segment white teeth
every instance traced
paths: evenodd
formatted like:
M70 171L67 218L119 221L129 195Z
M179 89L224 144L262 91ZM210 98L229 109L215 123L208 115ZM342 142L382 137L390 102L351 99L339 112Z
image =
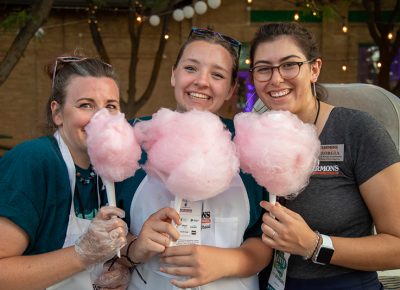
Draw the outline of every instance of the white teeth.
M192 92L188 94L190 95L190 96L195 98L202 99L209 99L209 96L203 94Z
M276 97L281 97L286 95L289 94L290 90L288 89L284 89L286 90L274 91L270 92L271 97L278 98Z

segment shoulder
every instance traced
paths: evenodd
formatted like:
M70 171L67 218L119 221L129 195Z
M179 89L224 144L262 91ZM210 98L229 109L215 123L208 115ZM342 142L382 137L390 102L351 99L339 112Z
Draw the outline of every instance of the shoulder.
M13 149L6 153L2 159L6 160L11 157L14 158L22 158L26 161L33 159L41 159L46 160L52 157L52 156L56 156L59 151L56 141L53 137L49 136L39 138L23 142L14 147Z
M336 121L341 122L348 122L347 126L355 126L364 125L372 122L372 123L377 125L381 125L379 121L376 119L370 114L366 112L354 109L352 109L341 107L336 107L332 110L331 114L332 118Z
M8 178L13 175L34 175L38 177L42 175L38 172L45 173L43 172L55 174L54 169L57 168L63 168L64 164L61 154L58 148L56 140L52 137L40 137L42 138L35 139L21 143L5 154L0 160L0 165L1 179Z

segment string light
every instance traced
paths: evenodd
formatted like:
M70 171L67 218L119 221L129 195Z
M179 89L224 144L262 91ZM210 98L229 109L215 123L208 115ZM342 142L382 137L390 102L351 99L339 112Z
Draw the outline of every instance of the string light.
M142 20L141 16L138 16L136 19L136 21L140 23Z
M252 3L252 0L247 0L247 3L250 4Z
M300 17L299 15L300 14L296 12L294 15L294 20L297 21L298 21Z
M317 16L317 12L315 11L313 11L312 14L313 16Z
M381 68L382 65L381 62L378 62L377 65L378 68Z
M245 64L249 65L250 63L250 59L246 58L248 59L245 59Z
M343 23L342 30L345 34L346 33L348 32L348 29L346 25L344 24Z
M387 37L390 41L393 37L393 34L391 32L387 34L389 35Z
M342 65L342 69L343 71L347 71L347 65Z
M167 34L165 34L164 37L167 41L169 39L169 35Z

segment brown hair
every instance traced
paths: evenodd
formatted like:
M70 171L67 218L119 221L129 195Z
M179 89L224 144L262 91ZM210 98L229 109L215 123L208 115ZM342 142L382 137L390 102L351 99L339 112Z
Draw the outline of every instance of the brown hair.
M58 57L52 63L45 66L45 71L52 80L52 87L50 96L49 96L46 108L46 116L48 128L54 131L57 127L53 121L51 106L52 101L56 101L60 106L61 109L65 103L66 95L66 89L72 77L76 76L89 77L107 77L113 79L119 88L119 80L111 65L108 64L97 58L73 57Z
M175 62L173 66L175 70L178 65L180 60L187 46L191 43L197 41L205 41L209 43L214 44L220 45L228 51L231 56L233 63L231 79L231 83L232 85L236 84L239 67L239 57L237 51L227 41L223 39L216 33L213 35L209 35L203 36L192 34L190 36L184 43L181 47L179 51Z
M254 59L254 55L257 48L261 43L274 41L277 38L283 36L289 36L295 41L297 45L302 51L308 60L313 60L317 59L321 57L319 49L318 44L313 34L312 34L305 28L296 22L287 22L285 23L272 23L266 24L260 27L257 32L251 43L250 54L250 67L254 66L253 65ZM316 83L317 98L324 99L326 96L326 91L321 84Z

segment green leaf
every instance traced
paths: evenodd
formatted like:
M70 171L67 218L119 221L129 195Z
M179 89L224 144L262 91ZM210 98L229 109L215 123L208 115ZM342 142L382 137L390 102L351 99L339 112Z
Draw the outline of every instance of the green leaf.
M6 31L15 30L13 29L18 29L23 26L26 22L30 20L32 16L25 10L23 10L18 12L14 12L8 15L4 20L0 22L0 28L4 29Z

